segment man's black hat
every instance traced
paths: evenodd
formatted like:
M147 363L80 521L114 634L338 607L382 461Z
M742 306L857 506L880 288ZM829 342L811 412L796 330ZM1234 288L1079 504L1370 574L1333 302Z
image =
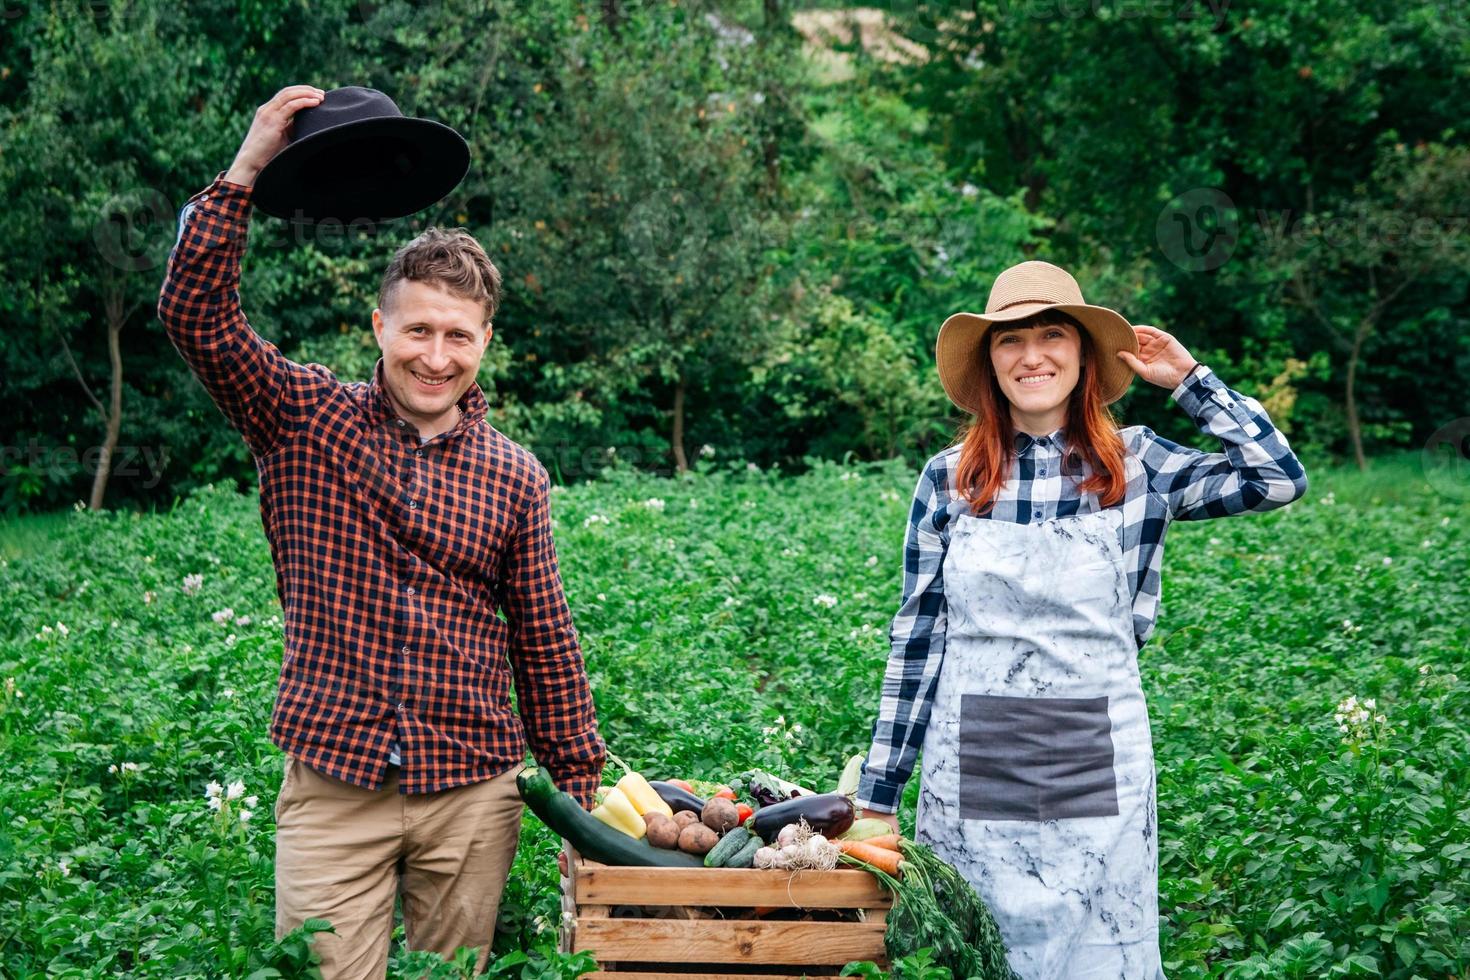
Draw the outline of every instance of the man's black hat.
M261 211L280 218L313 223L331 219L346 223L363 220L375 222L411 215L445 198L465 176L469 165L469 149L464 138L451 127L426 119L405 117L386 94L368 87L348 86L327 91L320 104L296 112L289 144L258 173L252 200Z

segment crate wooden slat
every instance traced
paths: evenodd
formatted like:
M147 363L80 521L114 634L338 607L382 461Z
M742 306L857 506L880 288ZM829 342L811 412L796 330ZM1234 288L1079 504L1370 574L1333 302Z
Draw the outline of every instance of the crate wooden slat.
M828 965L840 959L842 963L880 958L883 953L883 924L852 922L716 921L687 921L655 919L586 920L578 925L577 947L593 951L599 960L622 961L632 960L689 963Z
M561 948L593 953L600 970L588 975L608 980L782 980L806 976L835 975L848 962L868 959L887 966L882 934L892 898L869 873L854 869L795 872L737 869L613 867L585 860L567 847L569 875L562 879L564 917ZM804 916L806 921L753 917L772 913Z
M789 872L739 869L691 869L610 867L584 861L577 871L574 897L577 904L706 905L761 907L840 909L857 908L889 908L892 900L870 873L857 869L843 869L830 872L808 871Z
M750 980L751 974L711 973L673 973L622 971L594 971L583 976L595 980ZM803 980L805 974L759 974L761 980Z

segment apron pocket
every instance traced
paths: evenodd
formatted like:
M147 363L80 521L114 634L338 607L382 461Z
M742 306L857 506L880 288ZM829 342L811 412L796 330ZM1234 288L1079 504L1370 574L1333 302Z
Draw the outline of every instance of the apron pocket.
M1072 818L1115 816L1119 814L1108 698L1029 698L962 694L959 740L960 810L961 819L1043 821Z

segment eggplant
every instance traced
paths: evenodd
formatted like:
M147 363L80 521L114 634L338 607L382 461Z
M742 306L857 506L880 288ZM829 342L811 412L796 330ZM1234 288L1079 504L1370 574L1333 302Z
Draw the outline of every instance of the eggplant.
M693 794L673 784L661 781L650 781L650 785L661 799L670 806L674 813L690 811L700 815L707 802Z
M745 824L767 843L773 841L783 826L805 820L813 830L831 839L847 831L852 825L856 816L855 808L850 798L840 793L801 796L760 808Z

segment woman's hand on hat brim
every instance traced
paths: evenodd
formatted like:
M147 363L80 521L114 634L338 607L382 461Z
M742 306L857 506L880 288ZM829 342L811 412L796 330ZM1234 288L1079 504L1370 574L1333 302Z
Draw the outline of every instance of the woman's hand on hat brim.
M292 122L296 111L320 104L326 93L315 86L293 85L282 89L257 109L250 128L225 177L226 181L248 187L253 186L259 173L274 156L288 145Z
M1138 355L1128 351L1118 351L1118 357L1141 378L1150 383L1172 390L1180 384L1197 363L1184 346L1170 334L1149 325L1135 325L1134 329L1139 345Z

